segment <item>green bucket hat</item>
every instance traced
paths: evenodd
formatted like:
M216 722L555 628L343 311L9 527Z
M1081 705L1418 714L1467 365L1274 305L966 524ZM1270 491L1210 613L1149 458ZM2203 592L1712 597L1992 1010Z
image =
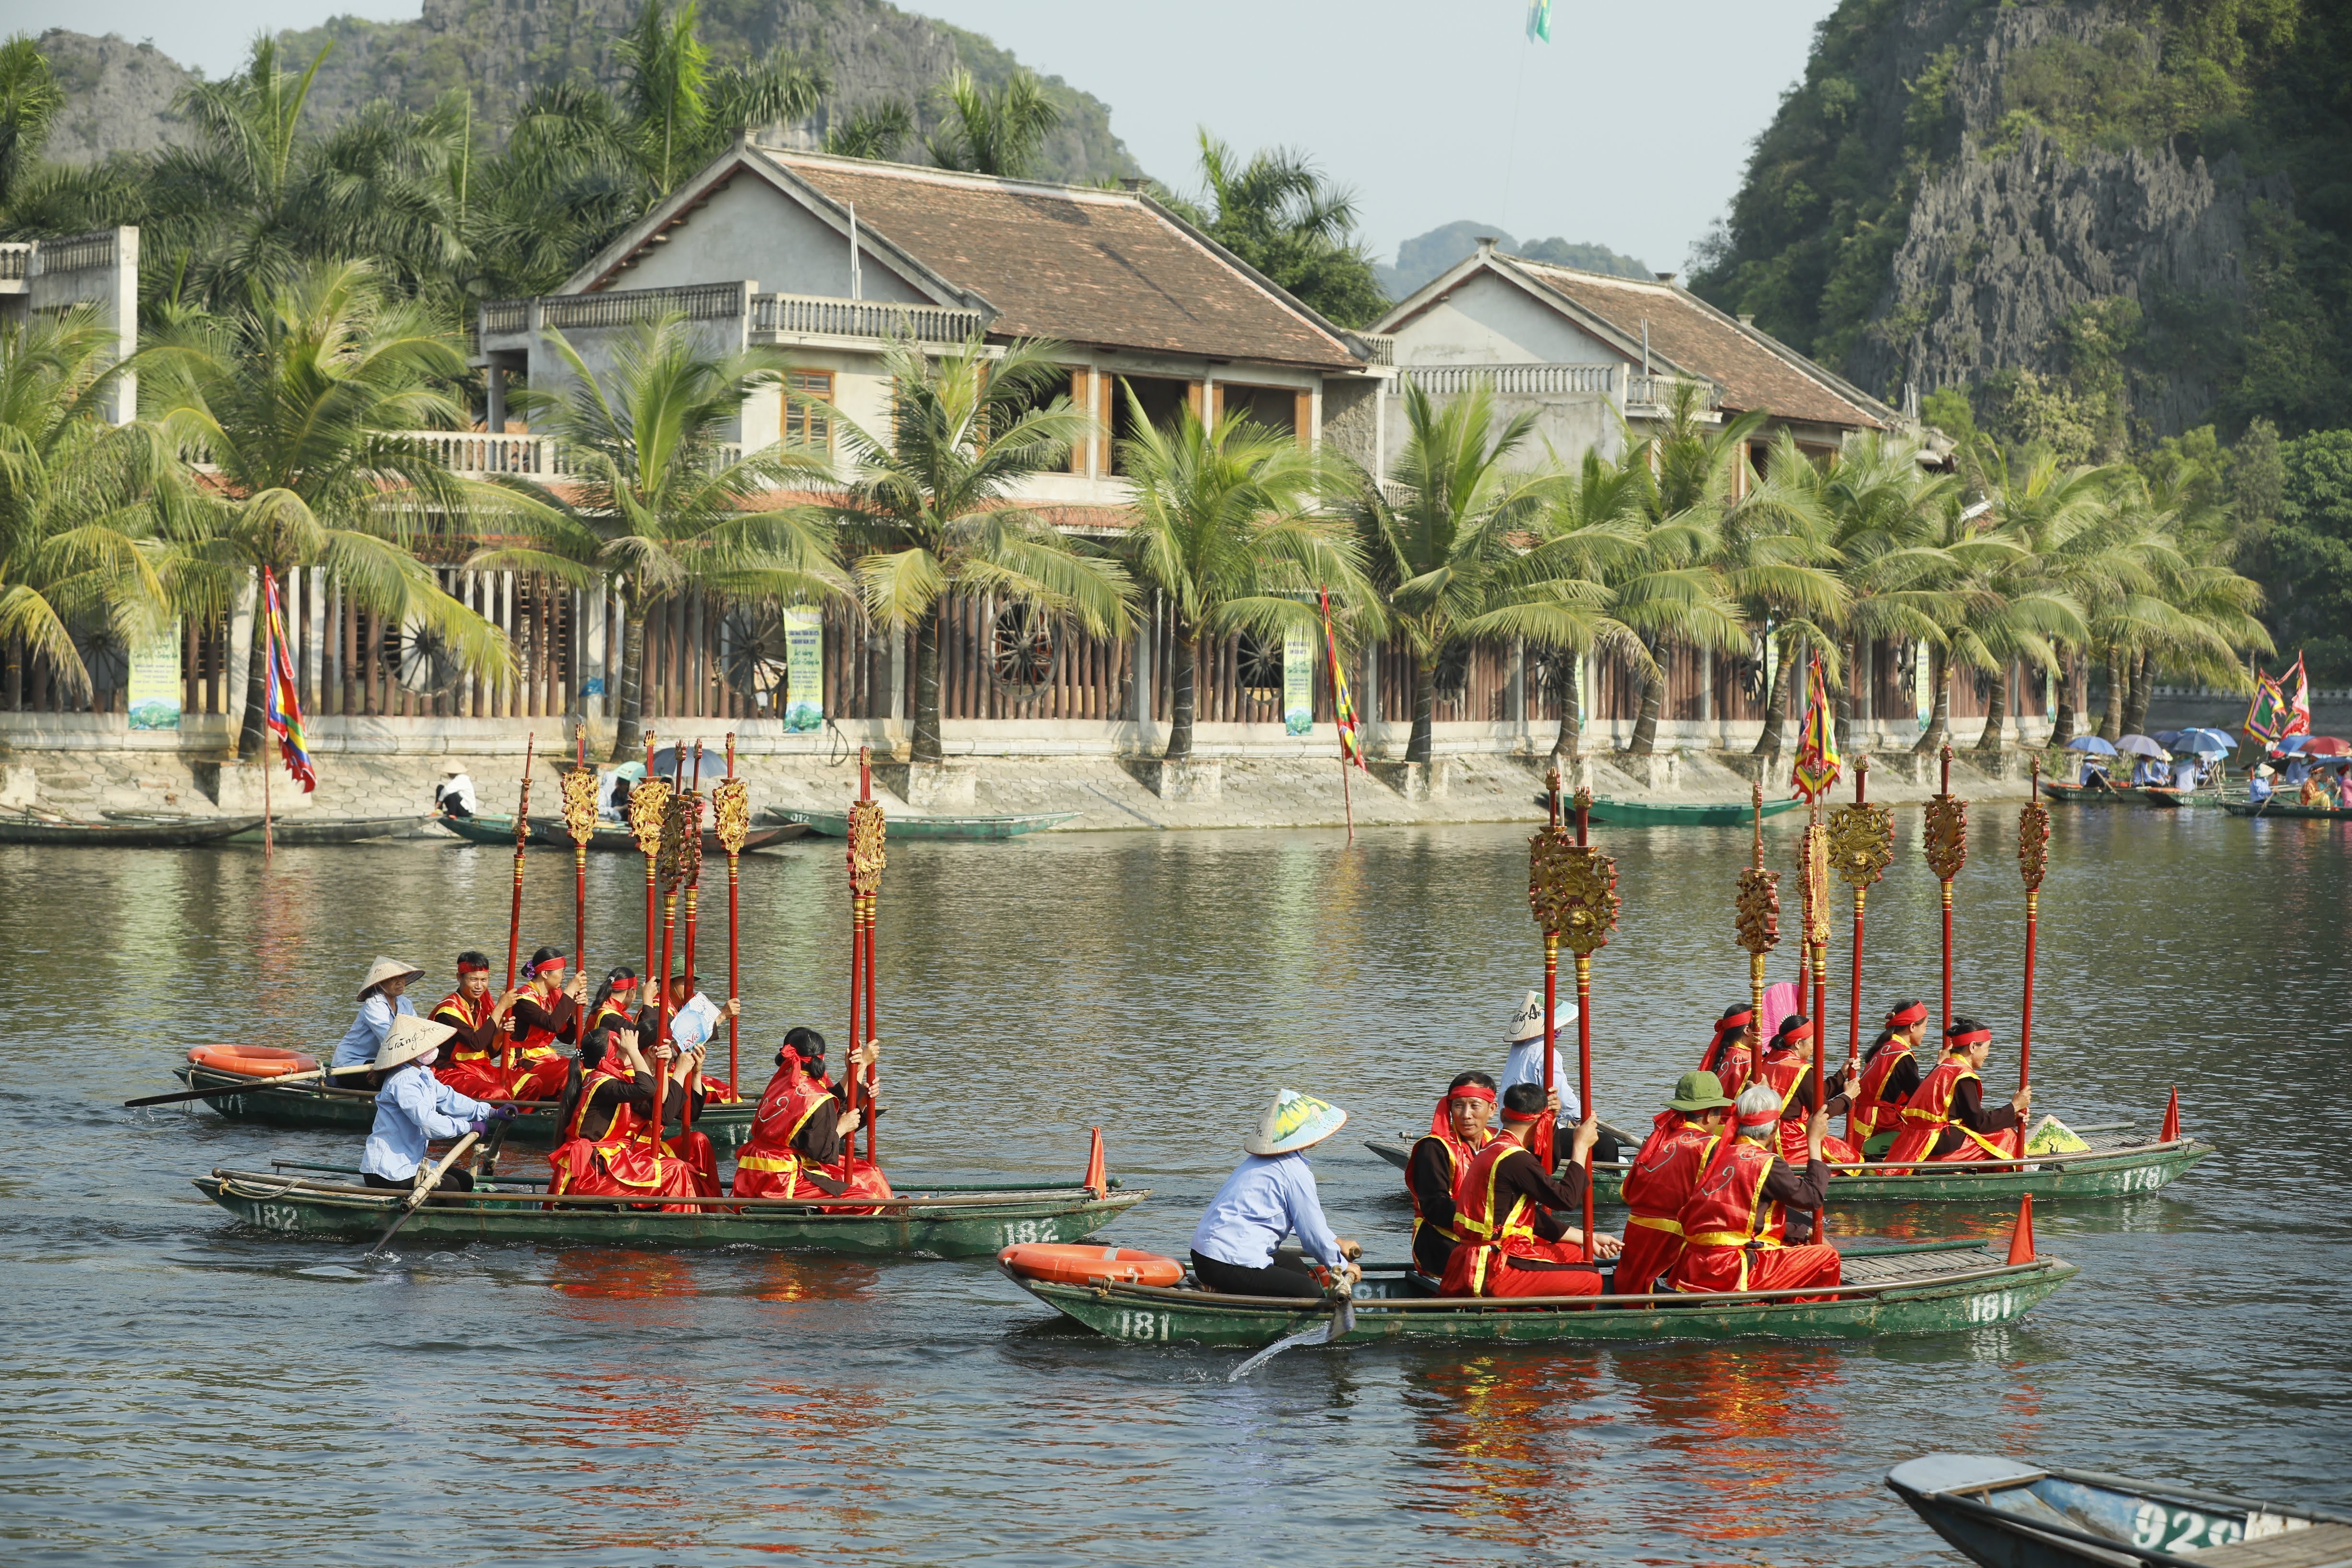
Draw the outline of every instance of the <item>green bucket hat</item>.
M1683 1075L1676 1082L1674 1097L1666 1102L1668 1109L1681 1112L1698 1112L1715 1109L1729 1110L1735 1105L1734 1100L1723 1093L1719 1079L1715 1074L1700 1069L1695 1069Z

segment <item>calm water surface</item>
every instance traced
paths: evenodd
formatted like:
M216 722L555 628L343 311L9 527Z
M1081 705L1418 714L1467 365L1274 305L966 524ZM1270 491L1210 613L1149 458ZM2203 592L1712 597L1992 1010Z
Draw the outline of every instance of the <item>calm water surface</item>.
M497 851L427 844L283 852L0 852L0 1252L11 1321L0 1376L0 1557L21 1563L728 1563L799 1554L862 1562L1900 1563L1951 1561L1880 1485L1889 1464L1932 1447L1993 1450L2352 1508L2346 1184L2348 836L2332 825L2059 806L2037 996L2039 1104L2080 1121L2156 1117L2177 1081L2188 1126L2221 1152L2161 1194L2042 1209L2040 1238L2084 1273L2019 1326L1865 1346L1302 1350L1230 1386L1231 1352L1127 1348L1067 1327L981 1264L492 1247L405 1250L347 1280L302 1275L360 1249L245 1232L187 1185L214 1164L355 1157L357 1141L117 1105L162 1088L184 1046L219 1037L310 1045L341 1033L358 976L378 951L429 965L429 1003L458 947L501 942L510 862ZM1539 972L1517 828L1369 834L1065 835L996 846L894 846L884 894L881 994L890 1057L884 1162L903 1178L1076 1177L1097 1122L1117 1173L1155 1193L1110 1238L1177 1255L1260 1105L1283 1084L1334 1098L1355 1120L1316 1160L1328 1209L1377 1256L1402 1256L1410 1219L1394 1173L1357 1141L1421 1125L1452 1072L1500 1064L1499 1024ZM1745 983L1727 910L1744 834L1603 830L1622 868L1623 929L1595 965L1599 1103L1622 1122L1643 1119ZM749 1077L792 1023L839 1032L846 946L839 848L818 842L752 858L743 869ZM1958 898L1962 1004L2000 1022L1996 1075L2012 1071L2022 900L2012 857L2014 809L1981 808ZM1934 909L1915 812L1901 816L1898 867L1873 900L1868 1005L1934 990ZM634 951L637 865L603 858L593 869L592 963ZM2005 1231L2010 1216L1936 1206L1855 1211L1840 1229L1914 1237ZM525 942L570 941L569 861L533 856Z

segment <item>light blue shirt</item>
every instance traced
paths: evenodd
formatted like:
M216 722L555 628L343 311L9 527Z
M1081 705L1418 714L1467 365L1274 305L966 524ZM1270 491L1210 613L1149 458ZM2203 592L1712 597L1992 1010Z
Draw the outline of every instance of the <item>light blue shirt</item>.
M721 1010L698 990L672 1017L670 1032L674 1042L683 1052L704 1045L711 1037Z
M372 993L361 1005L355 1022L336 1047L330 1065L336 1067L373 1062L395 1016L395 1006L380 992ZM415 1011L404 994L397 1000L396 1014L414 1016Z
M2249 800L2257 803L2268 800L2273 795L2273 785L2269 780L2262 777L2252 777L2249 779L2248 789Z
M361 1170L394 1181L412 1180L425 1156L429 1139L456 1137L467 1131L471 1121L489 1114L493 1107L457 1093L425 1068L411 1063L395 1069L376 1095L374 1121L364 1148Z
M1192 1239L1191 1248L1202 1256L1243 1268L1267 1268L1284 1237L1295 1232L1307 1254L1332 1268L1342 1263L1338 1243L1320 1207L1317 1184L1304 1152L1293 1152L1274 1156L1247 1156L1228 1178L1209 1204Z
M1505 1065L1499 1083L1503 1091L1517 1083L1530 1083L1541 1087L1543 1080L1542 1039L1539 1036L1514 1047ZM1562 1059L1556 1041L1553 1052L1554 1087L1560 1096L1560 1108L1556 1120L1559 1129L1572 1129L1582 1118L1576 1080Z

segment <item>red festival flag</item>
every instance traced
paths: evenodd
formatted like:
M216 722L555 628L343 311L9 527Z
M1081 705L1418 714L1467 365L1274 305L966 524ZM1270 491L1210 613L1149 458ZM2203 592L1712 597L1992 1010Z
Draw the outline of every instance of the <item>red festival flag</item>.
M1822 663L1818 652L1811 658L1807 684L1807 701L1797 755L1792 769L1794 793L1812 801L1832 787L1840 776L1842 759L1837 745Z
M1344 763L1350 763L1368 771L1358 734L1358 722L1341 668L1330 616L1328 590L1320 591L1321 609L1333 688L1335 721L1342 748Z
M308 794L317 787L316 771L307 749L297 679L285 634L278 588L273 575L266 567L262 574L265 595L267 681L265 717L268 729L278 736L288 772Z
M2280 738L2280 729L2286 703L2278 680L2260 672L2258 666L2255 690L2243 727L2248 733L2271 744Z
M2285 700L2286 716L2281 737L2312 734L2308 686L2303 654L2299 651L2295 666L2283 678L2282 685Z

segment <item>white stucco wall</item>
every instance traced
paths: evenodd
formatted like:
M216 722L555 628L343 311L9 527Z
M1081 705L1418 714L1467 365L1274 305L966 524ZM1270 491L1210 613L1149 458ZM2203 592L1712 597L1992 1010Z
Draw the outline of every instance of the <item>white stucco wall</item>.
M1465 280L1446 297L1396 330L1396 360L1400 365L1450 364L1621 363L1621 354L1513 283L1483 271Z
M604 284L609 289L677 287L727 279L756 279L760 290L847 299L851 294L847 236L756 174L746 170L687 219L668 231L668 239ZM926 297L901 279L869 247L864 247L863 299L909 303L926 302Z

